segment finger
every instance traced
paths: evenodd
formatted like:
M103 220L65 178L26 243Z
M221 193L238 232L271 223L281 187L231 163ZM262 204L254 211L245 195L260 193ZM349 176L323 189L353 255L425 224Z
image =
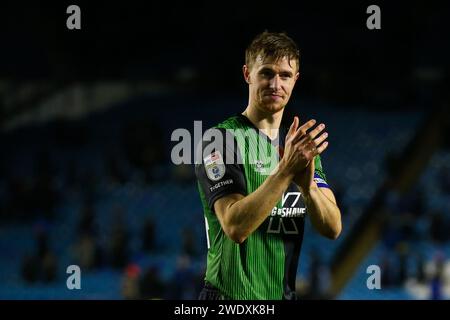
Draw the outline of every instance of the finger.
M298 129L301 130L305 133L307 133L305 132L316 124L316 120L315 119L311 119L313 120L310 120L304 124Z
M316 149L316 155L319 154L320 154L327 148L329 143L326 141L318 147Z
M307 134L306 134L304 139L308 141L313 141L322 130L324 130L325 126L326 125L322 123L317 126L317 127L312 130Z
M292 124L291 125L287 134L287 137L289 137L295 133L298 127L299 122L299 118L296 116L295 116Z
M314 126L314 125L316 122L317 121L313 119L311 120L310 120L301 126L294 134L293 138L293 142L295 142L299 140L306 134L307 130Z
M316 147L320 145L328 136L328 134L329 133L325 132L324 133L320 135L317 139L313 140L314 144Z

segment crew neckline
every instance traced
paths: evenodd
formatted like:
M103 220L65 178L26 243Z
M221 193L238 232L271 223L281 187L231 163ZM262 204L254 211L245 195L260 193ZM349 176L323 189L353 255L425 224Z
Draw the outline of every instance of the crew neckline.
M280 136L280 131L284 128L282 127L278 128L277 136L273 139L272 139L268 136L261 130L254 125L247 116L241 113L239 113L238 116L240 118L249 125L261 135L265 137L266 139L272 143L278 141Z

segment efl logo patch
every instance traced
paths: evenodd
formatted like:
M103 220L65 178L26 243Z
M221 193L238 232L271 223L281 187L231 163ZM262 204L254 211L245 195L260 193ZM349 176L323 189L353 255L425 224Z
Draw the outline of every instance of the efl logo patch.
M209 179L213 181L217 181L224 177L225 171L225 167L223 159L221 153L218 151L216 151L204 158L204 163L206 172Z

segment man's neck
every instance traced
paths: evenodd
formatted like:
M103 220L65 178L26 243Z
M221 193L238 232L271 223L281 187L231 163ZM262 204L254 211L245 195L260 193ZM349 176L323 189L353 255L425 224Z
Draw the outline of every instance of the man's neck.
M254 107L248 106L242 114L248 118L252 122L255 127L259 129L270 138L272 139L276 138L277 134L276 129L279 129L283 114L284 109L276 113L261 113L258 109Z

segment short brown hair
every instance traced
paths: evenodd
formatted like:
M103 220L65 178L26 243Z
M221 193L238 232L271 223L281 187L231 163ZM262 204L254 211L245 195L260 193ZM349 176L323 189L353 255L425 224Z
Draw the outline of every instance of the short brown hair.
M267 57L270 57L276 61L286 57L290 60L295 60L297 64L297 72L299 68L300 53L296 43L285 33L274 33L265 31L256 36L246 50L245 55L245 63L249 69L260 55L264 62Z

